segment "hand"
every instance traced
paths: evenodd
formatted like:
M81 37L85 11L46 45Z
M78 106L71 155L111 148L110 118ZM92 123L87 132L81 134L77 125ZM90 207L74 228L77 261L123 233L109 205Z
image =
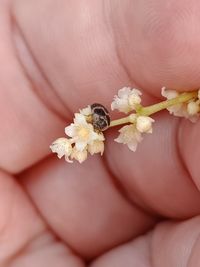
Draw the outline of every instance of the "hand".
M182 266L195 267L200 265L199 248L200 219L199 166L199 133L200 123L192 124L185 120L181 120L163 112L155 116L154 133L145 137L135 154L126 147L113 142L118 133L116 129L107 133L106 151L103 158L94 156L81 165L77 163L69 164L50 154L49 146L53 140L62 135L64 127L71 122L74 112L87 105L97 101L109 107L113 97L119 88L126 86L139 87L143 92L145 104L157 102L162 86L184 90L198 88L200 84L199 39L199 19L200 5L198 1L96 1L14 0L16 1L2 0L0 14L0 55L1 61L0 76L1 140L0 165L0 218L1 240L0 265L18 267L42 266L71 267L87 266L98 267L134 267L175 267Z

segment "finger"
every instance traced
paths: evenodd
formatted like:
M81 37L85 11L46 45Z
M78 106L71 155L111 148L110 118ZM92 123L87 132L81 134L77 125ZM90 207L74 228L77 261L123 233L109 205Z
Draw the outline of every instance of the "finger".
M96 256L113 247L122 243L139 234L144 232L152 226L155 220L136 206L130 204L113 179L100 159L96 158L88 161L83 165L77 164L66 165L65 161L60 161L49 159L44 162L33 169L24 173L22 177L25 186L34 202L44 218L61 239L81 255L88 259Z
M0 174L0 204L0 212L1 220L0 224L1 238L0 242L1 246L0 260L2 264L7 261L23 249L36 237L40 234L44 232L45 226L38 216L28 199L24 193L14 180L13 178L6 174L1 171Z
M200 244L199 239L200 228L199 227L199 216L190 220L182 222L169 222L161 223L150 233L145 236L140 237L133 241L112 250L95 261L91 265L91 267L105 267L112 266L119 267L124 265L128 267L134 266L143 267L159 267L161 266L166 267L170 266L173 267L186 266L191 267L195 267L199 266L199 253L198 253Z
M0 56L1 60L0 73L0 113L1 127L0 142L1 146L0 159L0 166L1 168L10 172L16 172L32 164L47 154L49 150L48 147L55 135L61 133L61 126L63 129L63 124L60 118L48 108L34 92L34 86L24 73L24 72L16 57L16 51L13 46L13 37L11 34L11 25L9 10L10 10L9 1L3 1L1 6L0 15L0 24L2 25L0 29L0 37L2 41L0 45ZM43 91L47 90L44 83L40 84ZM54 102L56 106L58 106L55 98ZM49 90L50 97L52 95Z
M179 144L180 150L189 172L193 178L194 183L198 189L199 191L200 189L200 180L199 171L200 173L199 162L200 148L198 144L199 136L200 122L197 123L192 125L185 121L182 121L181 126L180 124L179 139Z
M199 50L199 13L200 5L198 1L175 1L168 2L153 0L146 5L146 1L131 1L127 0L122 2L113 2L109 3L88 1L84 3L71 1L66 4L64 0L60 5L54 5L54 2L44 1L42 6L38 1L28 4L16 1L14 12L19 26L27 40L32 53L38 58L41 68L45 70L55 88L64 96L66 85L77 89L69 94L71 99L77 101L76 93L83 89L87 92L93 92L98 98L106 93L109 98L108 89L124 81L128 82L127 78L149 91L160 95L160 88L164 85L169 87L186 89L199 87L199 59L195 56ZM38 23L44 25L38 29L34 21L34 10L37 11ZM35 35L40 38L40 43L35 42ZM51 35L49 31L44 32L44 27L51 29ZM84 34L84 42L79 41ZM48 20L51 16L55 20ZM73 58L76 51L77 57ZM80 77L77 79L77 72Z
M1 246L0 255L0 266L6 266L8 265L25 267L26 266L60 266L58 267L66 266L67 263L72 264L69 266L78 267L83 266L83 262L78 257L74 255L70 249L56 239L47 229L47 227L38 214L34 207L25 193L15 181L14 178L1 171L0 174L0 228L0 248Z
M173 0L168 1L160 0L154 0L147 3L145 0L139 1L130 1L128 0L121 3L115 2L112 7L112 19L113 30L117 41L118 53L131 78L143 88L155 95L160 96L160 87L164 86L181 90L190 90L195 88L199 88L200 81L199 68L200 59L196 56L199 51L200 36L199 19L200 4L198 0L193 0L189 2L187 0L174 2Z

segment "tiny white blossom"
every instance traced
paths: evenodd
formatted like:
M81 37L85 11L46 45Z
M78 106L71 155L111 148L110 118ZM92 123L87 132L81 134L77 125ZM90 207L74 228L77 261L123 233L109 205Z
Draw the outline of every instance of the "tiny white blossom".
M136 120L136 127L139 132L144 133L152 133L152 124L154 121L153 119L147 116L139 116Z
M188 103L187 107L187 111L190 116L198 115L196 114L199 112L200 108L199 101L194 102L196 101L192 101Z
M88 152L92 155L94 155L96 153L101 153L101 155L103 155L104 149L104 142L102 141L97 140L93 141L93 143L88 145Z
M136 105L141 103L141 97L139 97L143 94L137 89L132 89L129 87L124 87L118 91L118 95L115 95L114 98L113 102L111 104L111 108L112 110L116 109L120 111L125 113L129 113L130 111L135 110L135 107Z
M180 103L167 108L168 112L169 110L170 114L172 114L179 117L184 117L188 119L193 122L195 122L197 119L196 112L195 114L191 114L194 112L194 105L197 105L195 104L190 104L195 102L194 101L190 101L190 103ZM181 94L175 90L170 89L166 89L164 86L161 90L161 95L167 98L168 99L172 99L177 97ZM189 104L189 108L188 106Z
M57 153L59 158L65 156L66 161L73 162L72 159L75 159L81 163L87 159L88 153L92 154L99 153L103 154L104 150L104 142L105 138L102 132L97 132L94 128L90 117L92 114L91 106L89 106L80 110L80 113L75 113L74 121L70 125L65 128L65 133L70 138L60 138L53 142L53 143L50 147L53 152Z
M130 124L132 125L128 125L124 126L119 130L120 134L115 140L116 142L124 144L127 144L130 150L135 152L137 148L138 143L142 141L142 137L140 132L137 129L134 124Z
M70 137L71 137L75 144L76 149L80 151L82 151L86 148L88 144L90 144L95 140L103 141L104 139L103 134L98 134L98 133L94 131L93 125L89 123L86 121L86 117L82 114L78 113L75 113L75 116L74 123L73 123L65 128L65 133Z
M84 162L87 158L88 152L87 154L87 149L85 148L84 150L80 151L75 148L77 147L74 147L71 154L71 159L75 159L76 160L80 163Z
M172 89L167 89L166 87L162 87L161 90L161 95L166 98L168 99L172 99L178 97L179 95L179 94L176 90Z
M59 138L53 142L51 146L50 144L50 149L51 149L53 153L57 153L58 158L63 158L61 157L65 156L65 160L69 162L73 162L69 160L69 156L71 155L72 151L72 146L70 140L66 138Z
M187 114L187 109L186 104L184 107L182 103L171 106L173 107L168 107L167 109L170 113L171 114L172 114L179 117L185 117L189 114ZM169 100L175 98L179 96L179 94L176 90L170 89L166 89L164 86L161 90L161 95L168 99Z
M87 107L80 110L80 113L85 116L90 116L92 113L91 107L89 104Z

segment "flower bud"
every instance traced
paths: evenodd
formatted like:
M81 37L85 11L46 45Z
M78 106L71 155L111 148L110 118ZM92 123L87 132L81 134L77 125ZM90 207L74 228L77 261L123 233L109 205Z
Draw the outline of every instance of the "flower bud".
M76 160L80 163L81 163L87 159L87 151L86 149L82 151L77 150L75 147L74 147L71 154L71 159L75 159Z
M200 108L199 105L199 103L197 102L191 101L193 102L188 103L187 108L187 110L188 114L192 116L198 113Z
M88 152L92 155L94 155L96 153L101 153L101 155L103 154L104 150L104 143L103 141L95 140L96 141L92 141L94 142L88 145Z
M144 133L152 133L152 122L153 122L155 121L151 118L147 116L139 116L137 119L136 123L136 127L139 132Z
M135 94L131 94L128 99L128 102L131 108L132 107L134 109L136 105L140 104L141 102L141 97L139 95Z
M69 156L71 155L72 151L72 147L71 143L69 139L62 137L64 138L59 138L53 142L51 146L50 145L50 149L51 149L53 153L57 153L58 158L63 158L61 157L65 156L65 160L68 162L72 162L73 161L69 160Z

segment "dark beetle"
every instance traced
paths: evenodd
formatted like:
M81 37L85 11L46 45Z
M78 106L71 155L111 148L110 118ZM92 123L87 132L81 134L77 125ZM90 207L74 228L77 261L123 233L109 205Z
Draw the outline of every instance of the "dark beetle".
M110 118L108 110L102 105L98 103L95 103L91 105L92 115L92 123L94 127L94 129L101 132L106 130L109 127L110 123Z

